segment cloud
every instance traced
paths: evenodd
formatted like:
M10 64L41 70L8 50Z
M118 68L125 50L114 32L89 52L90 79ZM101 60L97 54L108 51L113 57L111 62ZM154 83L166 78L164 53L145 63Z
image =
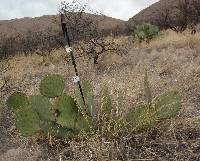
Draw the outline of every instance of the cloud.
M9 19L27 17L37 17L43 15L49 15L58 13L58 8L61 1L62 0L0 0L0 19ZM79 0L81 1L88 2L90 8L93 8L97 10L103 11L104 14L112 17L126 20L128 19L141 10L145 8L158 0L106 0ZM69 1L71 0L67 0L65 1Z
M158 1L159 0L108 0L90 0L90 2L91 6L102 10L104 14L108 15L109 16L125 20L127 20L132 17L132 16L136 14L143 9L154 3Z

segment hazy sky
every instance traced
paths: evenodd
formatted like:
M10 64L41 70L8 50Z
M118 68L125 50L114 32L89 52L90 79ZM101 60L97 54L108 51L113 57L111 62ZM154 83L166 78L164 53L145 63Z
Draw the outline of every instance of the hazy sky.
M43 15L49 15L58 13L58 7L60 3L63 0L0 0L0 20L4 20L9 19L27 17L37 17ZM79 0L81 1L85 1L89 3L90 8L94 8L98 10L103 12L106 15L116 18L120 19L127 20L135 14L137 13L141 10L154 3L158 1L159 0ZM69 1L71 0L67 0L65 1Z

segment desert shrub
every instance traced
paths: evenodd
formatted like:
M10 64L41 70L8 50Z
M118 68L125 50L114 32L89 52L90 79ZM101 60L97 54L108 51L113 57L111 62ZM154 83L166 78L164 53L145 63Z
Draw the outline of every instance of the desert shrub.
M41 81L40 90L41 95L37 95L28 97L23 93L17 92L13 93L7 100L7 104L15 114L16 122L17 127L23 136L31 136L38 132L42 132L43 134L61 138L72 138L78 136L83 132L87 134L99 134L108 137L115 137L127 132L134 130L145 130L155 126L158 122L175 117L181 108L181 98L177 91L169 91L153 99L147 74L146 72L144 80L145 95L147 99L146 103L141 104L138 106L129 110L127 114L124 111L125 105L123 95L119 92L117 99L113 98L108 87L105 86L102 90L100 96L101 101L98 107L94 96L93 87L89 81L83 81L82 85L86 104L83 103L79 91L75 91L73 97L63 92L64 88L63 83L64 78L59 75L51 75L45 76L43 80Z
M135 31L134 29L133 37L134 35L134 40L136 41L143 42L141 41L146 41L148 44L150 40L156 37L160 34L160 31L158 27L154 25L152 25L148 23L145 23L141 25L137 25Z

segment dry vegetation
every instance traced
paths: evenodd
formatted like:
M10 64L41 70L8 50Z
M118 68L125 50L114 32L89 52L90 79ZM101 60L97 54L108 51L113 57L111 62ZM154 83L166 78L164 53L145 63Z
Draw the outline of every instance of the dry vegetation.
M78 68L82 79L91 80L95 90L95 95L99 95L100 90L105 84L109 87L115 99L119 90L123 93L125 102L128 108L144 101L143 80L145 69L147 69L152 87L153 96L155 97L167 90L174 89L179 90L183 98L182 103L183 107L181 113L177 117L172 120L168 120L157 126L152 130L146 133L134 134L127 135L127 137L109 140L96 135L89 138L80 139L68 142L60 142L57 140L46 139L51 141L51 145L36 136L28 139L20 137L13 123L12 115L7 109L5 105L5 101L11 92L16 91L23 91L29 95L37 93L40 80L45 74L54 73L63 75L66 79L66 91L72 91L77 86L71 82L71 77L75 74L71 63L63 59L65 52L61 49L52 52L51 56L41 56L34 54L27 56L16 56L0 62L1 67L0 84L1 91L0 96L1 100L0 115L0 160L12 161L25 160L60 160L108 160L157 160L161 161L176 160L187 160L196 161L200 160L200 99L200 49L199 32L192 36L187 32L180 34L166 30L161 37L152 41L148 44L142 44L137 47L133 47L129 37L121 37L115 40L116 42L127 45L131 50L125 55L121 56L111 52L107 54L101 55L99 62L97 65L82 57L77 59Z
M152 48L156 47L160 48L164 48L170 45L174 46L172 45L179 47L177 48L187 47L185 46L192 48L198 49L200 37L199 32L199 27L198 25L197 30L198 32L196 34L192 35L190 30L187 30L182 33L178 33L171 30L164 31L161 36L155 39L148 44L143 44L140 46L144 47L148 47Z

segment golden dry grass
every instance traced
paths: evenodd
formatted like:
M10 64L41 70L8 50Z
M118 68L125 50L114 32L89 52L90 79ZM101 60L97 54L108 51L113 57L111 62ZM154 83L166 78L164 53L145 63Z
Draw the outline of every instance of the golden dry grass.
M160 34L162 35L157 38L153 39L149 44L146 43L140 44L140 47L158 48L163 48L167 47L171 45L176 46L178 48L185 47L189 47L193 48L198 47L198 45L200 41L200 32L195 33L197 34L191 35L191 30L187 30L182 33L178 33L171 30L168 30L163 32Z
M114 53L110 53L101 57L98 65L93 65L91 61L80 58L76 59L82 81L84 79L91 80L96 94L97 98L103 86L107 84L115 100L119 91L122 91L124 98L124 106L125 110L132 107L141 102L145 101L143 87L143 83L144 73L147 68L149 77L152 88L153 96L155 97L168 90L178 90L182 96L182 110L176 118L167 121L163 123L158 127L159 131L159 137L154 141L148 142L148 134L135 135L134 147L130 144L130 140L125 140L128 138L122 138L119 142L115 140L107 141L97 136L79 142L75 141L70 142L70 146L65 148L57 157L64 157L64 151L72 151L75 160L85 160L89 159L98 160L148 159L169 160L169 159L180 160L185 157L189 159L197 154L193 151L193 147L198 145L199 141L199 133L194 131L200 129L200 98L200 50L198 49L200 33L192 36L188 33L178 34L167 30L162 37L154 40L149 44L142 44L140 48L136 47L131 49L127 54L122 57ZM30 95L38 92L38 86L40 81L45 74L56 73L65 76L66 80L66 91L72 92L77 86L71 82L71 78L74 74L74 70L72 64L63 59L64 55L62 49L58 51L54 51L46 63L42 57L35 54L27 57L21 56L16 56L10 59L5 62L1 61L2 66L9 67L0 75L0 81L8 80L6 87L18 87L13 89L16 90L21 90ZM12 88L8 88L7 92L2 90L1 96L3 102L13 90ZM128 37L122 37L115 40L117 42L128 44L132 46ZM180 142L187 146L178 152L174 145L178 147ZM165 151L166 155L162 156L162 148L164 151L166 146L169 146L169 153ZM160 149L156 150L158 144L160 145ZM189 135L188 131L193 133ZM138 151L141 147L142 151ZM192 137L188 140L186 139Z

